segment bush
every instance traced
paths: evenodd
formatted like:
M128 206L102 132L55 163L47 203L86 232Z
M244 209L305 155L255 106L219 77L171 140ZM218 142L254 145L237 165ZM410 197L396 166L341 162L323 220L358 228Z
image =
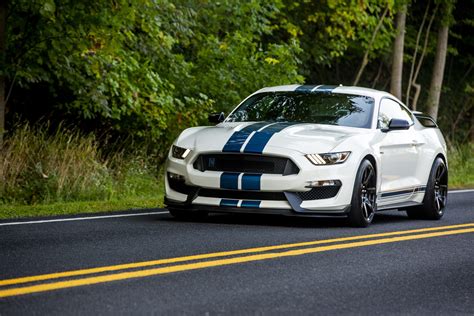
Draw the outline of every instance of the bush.
M133 196L148 196L158 191L160 179L158 170L153 162L145 153L139 152L127 153L124 149L106 153L101 150L101 145L94 135L82 135L78 130L67 129L60 125L53 133L48 133L48 126L31 127L28 123L16 127L11 135L7 135L4 146L0 153L0 203L19 204L30 204L74 201L118 199Z
M468 143L453 146L449 149L448 153L449 175L449 182L450 188L474 188L474 143Z

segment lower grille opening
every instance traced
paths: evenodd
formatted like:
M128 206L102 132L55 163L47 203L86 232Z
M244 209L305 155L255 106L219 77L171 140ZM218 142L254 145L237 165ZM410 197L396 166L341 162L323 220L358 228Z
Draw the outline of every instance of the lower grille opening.
M317 200L331 198L335 197L339 191L340 187L335 185L333 186L324 186L312 188L311 190L304 192L296 192L296 193L303 201L310 200Z
M246 199L253 200L273 200L286 201L286 198L283 192L272 192L246 191L230 190L208 189L203 188L199 190L198 196L206 197L219 198L237 199L248 200Z

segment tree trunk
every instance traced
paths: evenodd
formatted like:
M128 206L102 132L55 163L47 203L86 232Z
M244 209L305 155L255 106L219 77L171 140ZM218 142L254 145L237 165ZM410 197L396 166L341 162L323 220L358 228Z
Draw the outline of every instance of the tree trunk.
M382 25L383 21L389 10L389 6L387 6L379 20L379 21L372 35L372 37L370 41L366 51L363 57L363 59L355 79L354 78L353 86L357 85L367 64L368 64L368 56L371 50L377 34Z
M404 47L405 27L407 6L405 4L397 14L396 18L397 30L397 34L394 43L393 55L392 66L391 81L390 92L395 96L401 100L402 96L402 83L403 61Z
M410 92L412 85L412 80L415 67L417 54L419 46L419 43L423 29L429 10L430 5L429 1L426 7L421 24L418 30L415 47L414 53L412 58L412 62L410 70L406 94L406 100L405 105L409 107L410 101Z
M5 63L6 41L6 34L7 0L0 0L0 72L0 133L0 149L3 145L3 136L5 129L5 67Z
M423 49L417 65L416 69L412 78L411 84L415 89L415 95L411 104L411 108L412 110L416 110L417 109L417 105L418 99L421 89L421 85L416 82L425 56L429 38L431 33L431 27L437 12L438 6L439 5L437 5L434 10L427 27L425 37Z
M449 28L449 25L441 25L438 32L438 36L436 52L433 68L432 78L427 101L428 110L428 114L436 120L438 114L439 102L444 73L445 63L446 59Z

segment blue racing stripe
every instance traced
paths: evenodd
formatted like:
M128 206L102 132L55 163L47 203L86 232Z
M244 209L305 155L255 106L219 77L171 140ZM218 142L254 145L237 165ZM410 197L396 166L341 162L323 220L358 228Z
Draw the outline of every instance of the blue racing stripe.
M310 92L318 85L302 85L298 87L293 91L304 92Z
M243 174L242 179L242 190L260 190L261 188L261 178L262 174Z
M239 173L233 173L225 172L221 174L220 181L220 188L225 189L232 189L237 190L238 188L238 183Z
M246 200L242 201L241 206L243 208L259 208L261 203L261 201L244 201Z
M323 85L319 87L314 91L319 92L332 92L336 87L337 89L337 86L331 85Z
M264 126L270 124L267 122L259 122L257 123L251 124L245 127L239 131L233 133L227 142L224 146L222 151L225 152L240 152L240 150L243 144L244 144L248 137L252 132L256 131Z
M220 206L226 206L233 207L237 207L239 200L222 199L220 202Z
M255 133L249 141L245 147L244 153L253 153L262 154L265 147L273 135L281 131L287 127L298 123L290 122L283 122L281 123L277 123L269 126L260 131Z

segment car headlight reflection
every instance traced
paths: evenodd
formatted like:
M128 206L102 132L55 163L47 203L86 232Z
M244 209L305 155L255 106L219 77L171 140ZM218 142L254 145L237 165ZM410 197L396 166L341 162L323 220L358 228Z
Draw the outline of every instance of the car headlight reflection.
M173 145L172 148L172 157L179 159L185 159L191 151L192 150L188 149Z
M310 154L304 156L309 160L309 161L315 165L327 165L338 164L342 163L346 161L350 154L350 152L338 152L336 153L332 153Z

